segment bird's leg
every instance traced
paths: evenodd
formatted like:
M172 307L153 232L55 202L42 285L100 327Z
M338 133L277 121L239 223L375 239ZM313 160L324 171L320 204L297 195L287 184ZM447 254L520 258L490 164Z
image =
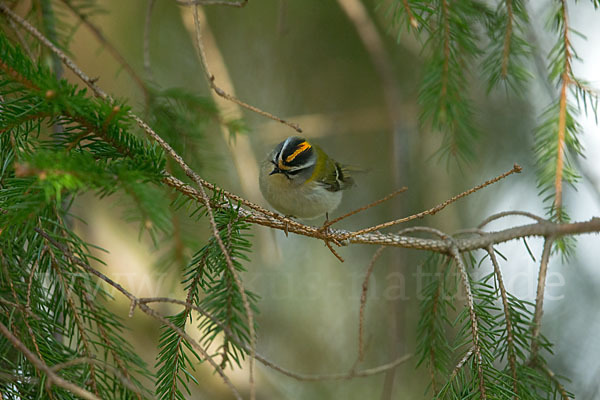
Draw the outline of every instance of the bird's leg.
M284 221L284 232L286 236L287 237L288 237L289 229L288 222L286 221L288 220ZM291 215L286 215L285 217L286 219L293 218L293 216Z

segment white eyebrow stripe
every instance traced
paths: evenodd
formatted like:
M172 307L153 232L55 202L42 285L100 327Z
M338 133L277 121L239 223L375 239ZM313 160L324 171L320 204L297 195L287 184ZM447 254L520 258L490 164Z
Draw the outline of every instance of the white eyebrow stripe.
M288 171L294 171L304 169L310 167L312 163L310 160L305 163L301 165L295 166L286 167Z
M288 146L292 138L293 137L288 137L284 142L282 147L278 155L278 157L277 161L279 161L282 157L283 154L285 154L286 147Z

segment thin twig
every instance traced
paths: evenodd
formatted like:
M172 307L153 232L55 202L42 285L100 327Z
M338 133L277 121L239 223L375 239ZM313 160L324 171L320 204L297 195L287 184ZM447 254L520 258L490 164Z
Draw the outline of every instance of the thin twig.
M359 363L363 361L364 357L364 316L366 307L368 287L371 275L377 261L382 254L386 246L380 246L373 255L367 268L367 271L363 280L360 300L359 313L358 338L358 355L352 370L354 370ZM442 232L432 228L418 227L413 227L402 230L397 234L404 234L415 231L425 231L437 235L442 239L446 239L446 235Z
M369 263L362 285L362 290L360 300L359 315L358 338L358 355L356 363L357 364L363 361L364 357L364 315L366 306L367 298L367 294L370 277L371 275L377 260L379 259L383 252L386 247L384 246L380 246L373 255Z
M238 2L223 0L176 0L177 4L184 6L195 6L193 5L208 6L212 5L227 6L241 8L245 6L248 2L248 0L242 0Z
M502 174L477 186L451 198L436 206L430 209L407 217L384 223L357 231L351 235L346 239L349 239L355 236L376 231L385 228L402 223L421 218L427 215L433 215L440 211L450 204L477 191L497 182L502 179L514 173L519 173L522 169L518 164L514 164L513 169Z
M519 216L525 216L535 220L540 223L548 221L547 220L532 213L524 211L504 211L506 212L501 212L490 216L480 223L477 228L481 229L486 225L495 220L508 216L518 215Z
M21 33L17 28L13 20L9 19L8 21L9 25L14 32L17 37L18 40L25 51L31 60L35 60L36 59L28 44Z
M199 23L198 10L197 5L192 8L194 8L194 17L196 36L196 43L205 75L208 83L215 92L218 95L240 106L265 117L279 122L288 126L300 133L302 132L301 128L297 124L289 122L283 119L244 102L226 92L215 84L215 77L209 68L207 59L203 45L201 34L201 28Z
M156 0L148 0L147 5L145 19L144 27L143 46L143 63L146 74L149 79L152 79L152 71L150 53L150 35L151 23L152 11Z
M452 372L448 381L452 381L456 376L460 370L471 356L473 355L475 348L475 346L471 346L469 349L461 359L456 365Z
M294 220L281 217L276 219L268 215L243 209L238 209L239 215L249 222L268 227L319 239L331 240L335 239L341 244L354 243L359 244L382 245L415 249L428 250L448 255L449 249L449 243L443 240L419 238L399 235L395 233L381 233L377 232L364 234L350 231L329 228L326 232L319 232L318 228L302 224ZM544 236L553 235L557 237L567 235L600 232L600 217L594 217L587 221L564 224L557 224L548 221L514 227L499 231L488 233L484 236L454 240L461 252L485 248L490 245L530 236ZM174 177L167 175L162 181L188 197L198 201L202 201L199 191ZM214 207L229 208L229 204L224 203ZM210 184L209 189L214 190L215 186Z
M541 326L541 322L543 311L543 304L546 278L550 255L554 239L553 237L547 237L544 243L540 264L538 279L536 298L535 310L533 322L531 349L531 359L533 360L537 359L537 355L539 350L539 337Z
M379 374L395 368L404 363L413 357L411 353L398 358L391 362L374 368L367 369L360 371L351 371L347 373L328 374L316 375L310 375L297 373L290 371L275 364L266 359L262 359L256 358L263 364L283 374L299 381L315 381L338 380L347 380L357 378L366 377Z
M495 275L500 293L502 301L506 326L507 334L508 356L508 360L512 375L513 385L514 399L518 400L518 388L515 350L513 329L507 293L503 280L502 275L497 258L496 257L494 248L490 246L486 249L487 251L493 266Z
M105 344L105 348L110 349L110 352L118 368L111 367L114 373L125 385L128 388L135 394L138 400L142 400L142 394L139 388L135 387L132 382L128 371L123 361L116 351L114 343L113 344L103 323L95 323L98 329L103 342ZM84 290L83 293L83 298L88 308L97 314L98 312L94 303L89 293Z
M0 333L10 341L16 349L22 353L37 370L46 374L48 380L48 384L53 384L62 388L84 399L93 400L100 400L100 398L88 391L78 386L71 382L64 379L57 374L46 364L41 360L22 343L17 337L13 335L7 327L0 321Z
M147 102L149 96L148 89L144 81L112 43L107 39L98 27L89 21L88 17L75 7L70 0L62 0L69 10L76 15L87 28L91 31L94 36L99 41L127 72L136 83L143 93L144 97Z
M407 187L403 187L391 193L380 199L361 207L347 213L343 215L327 222L318 230L322 231L326 229L330 226L344 219L363 211L378 205L391 199L401 193L402 193L409 189Z
M467 304L470 319L474 353L476 358L480 395L481 393L481 398L485 400L487 398L484 380L483 365L483 360L480 347L479 332L477 316L475 310L474 302L468 274L463 259L456 246L455 245L450 248L450 252L455 261L461 276L461 280L464 288L467 300Z
M339 261L343 263L344 261L344 260L331 245L330 241L328 240L324 240L324 242L326 246L330 251Z
M542 369L542 370L550 379L556 386L563 400L570 400L571 398L564 387L560 382L553 371L544 363L542 365L538 365L538 368Z

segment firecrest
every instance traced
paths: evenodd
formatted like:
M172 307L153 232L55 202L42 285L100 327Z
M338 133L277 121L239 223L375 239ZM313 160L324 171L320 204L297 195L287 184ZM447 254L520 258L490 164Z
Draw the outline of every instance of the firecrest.
M320 217L332 211L340 204L342 197L342 191L351 187L354 182L349 173L348 167L342 165L331 158L318 146L300 137L292 136L277 145L262 164L259 176L259 183L262 193L268 202L278 211L287 216L303 219L312 219Z

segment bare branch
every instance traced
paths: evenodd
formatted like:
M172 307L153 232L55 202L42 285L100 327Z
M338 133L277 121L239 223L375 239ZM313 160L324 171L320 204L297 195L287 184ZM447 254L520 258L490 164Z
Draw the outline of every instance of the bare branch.
M383 252L386 246L380 246L373 255L369 263L362 285L362 290L360 299L359 316L358 339L358 355L357 359L356 364L363 361L364 357L364 348L363 344L364 340L364 314L366 306L368 286L371 275L377 260L379 259Z
M408 354L398 358L390 363L384 364L374 368L367 369L360 371L356 371L352 370L348 373L313 375L309 375L292 372L284 368L280 367L266 359L257 359L267 366L285 375L300 381L315 381L338 380L346 380L355 378L366 377L382 373L397 367L412 358L413 354Z
M201 61L206 77L207 81L216 94L240 106L265 117L279 122L288 126L300 133L303 132L297 124L289 122L270 113L264 111L256 107L246 103L231 95L226 92L215 84L215 77L209 68L207 59L203 45L201 34L201 30L199 22L197 4L194 8L194 18L196 34L196 42Z
M539 348L539 337L541 325L541 320L543 312L543 303L547 270L553 242L554 242L554 237L547 237L545 241L541 258L540 267L538 277L535 311L533 325L531 348L531 360L536 360Z
M136 83L138 87L142 90L144 97L147 102L149 96L148 89L144 81L112 43L106 38L100 29L90 21L86 15L81 13L77 8L72 5L71 0L61 0L73 14L75 14L86 27L91 31L94 36L108 51L127 72Z
M248 2L248 0L242 0L238 2L223 0L176 0L177 4L184 6L207 6L214 5L227 6L241 8L245 6Z
M322 240L336 240L341 244L353 243L382 245L434 251L444 254L449 254L450 243L443 240L419 238L390 233L385 234L377 232L362 234L354 232L329 228L325 232L321 232L318 228L303 224L276 214L280 218L275 218L260 212L255 212L240 208L238 212L246 221L292 233L316 238ZM600 218L594 217L588 221L564 224L556 224L548 221L514 227L500 231L491 232L479 237L454 240L460 252L486 248L490 245L530 236L546 236L553 235L557 237L578 234L600 232ZM198 201L201 201L200 193L194 188L172 176L168 175L162 179L164 183L174 188L183 194ZM212 190L217 187L208 183L208 188ZM226 208L228 204L214 205ZM268 211L266 213L275 214Z
M391 199L401 193L402 193L409 189L407 187L403 187L391 193L380 199L361 207L347 213L339 217L325 223L319 230L322 231L326 229L330 226L344 219L363 211L378 205Z
M480 223L478 226L479 229L483 228L486 225L490 223L495 220L508 216L518 215L519 216L525 216L535 220L540 223L548 221L547 220L532 213L523 211L504 211L506 212L501 212L490 216Z
M363 229L353 233L349 238L359 235L372 232L398 224L421 218L427 215L433 215L440 211L450 204L477 191L497 182L502 179L514 173L519 173L522 169L518 164L514 164L513 169L498 176L462 193L453 197L430 209L410 216Z

